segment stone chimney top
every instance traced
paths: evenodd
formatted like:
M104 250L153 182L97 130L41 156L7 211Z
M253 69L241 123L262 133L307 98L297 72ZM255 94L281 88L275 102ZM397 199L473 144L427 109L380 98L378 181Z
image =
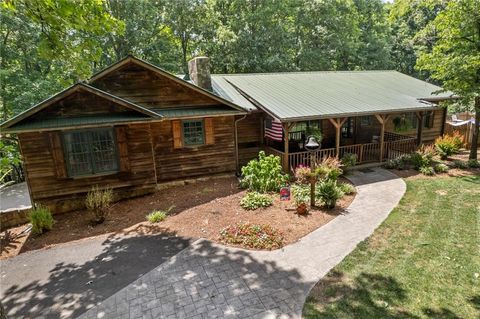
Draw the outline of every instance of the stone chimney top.
M212 91L212 87L210 71L209 57L200 56L194 58L188 62L189 75L191 80L198 86L209 91Z

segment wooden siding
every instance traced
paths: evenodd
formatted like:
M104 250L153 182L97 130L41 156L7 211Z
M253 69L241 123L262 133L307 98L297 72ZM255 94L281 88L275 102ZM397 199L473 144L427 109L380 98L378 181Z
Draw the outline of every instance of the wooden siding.
M97 184L101 187L112 187L119 197L153 190L156 184L153 158L150 140L150 124L133 124L125 127L128 152L128 159L130 164L129 171L110 175L76 178L58 178L50 141L50 132L38 133L22 133L18 135L25 164L27 178L33 202L49 206L57 213L82 207L84 197L93 185ZM124 152L123 156L127 156Z
M263 113L256 112L248 115L243 119L237 122L238 144L239 165L241 167L248 163L249 161L258 157L258 153L262 148L262 137ZM237 117L236 119L241 119L241 117Z
M214 174L235 172L234 123L234 116L212 117L215 144L189 147L174 148L174 142L172 124L173 121L164 121L155 123L151 123L151 128L157 173L157 178L159 182L203 176Z
M180 84L162 75L143 68L135 64L130 63L119 69L91 83L95 87L148 108L160 108L194 106L221 105L219 102L209 97L186 86Z
M28 121L32 120L63 117L71 117L92 115L99 114L107 114L125 112L136 112L107 99L89 92L84 91L80 91L74 93L59 101L49 106L28 118Z
M441 135L442 126L443 122L443 107L433 111L433 124L431 128L423 127L422 136L422 143L432 143L437 137ZM394 132L394 128L393 119L396 116L391 116L389 120L386 125L386 131ZM401 134L413 137L417 137L417 130L416 128L404 132L400 132Z

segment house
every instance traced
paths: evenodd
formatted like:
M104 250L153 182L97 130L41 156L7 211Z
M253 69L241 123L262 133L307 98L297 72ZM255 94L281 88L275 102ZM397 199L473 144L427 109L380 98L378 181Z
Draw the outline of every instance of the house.
M1 124L1 134L16 133L25 164L26 176L32 202L49 206L55 212L67 211L81 206L86 193L95 185L113 188L118 197L130 197L153 191L160 183L220 174L233 174L263 149L269 153L279 155L286 172L299 164L307 164L310 159L303 147L307 133L314 129L323 131L322 148L314 153L318 159L328 155L340 157L347 153L356 154L360 163L385 160L412 151L419 143L432 141L443 133L446 111L436 105L451 96L447 93L434 95L441 88L393 71L317 72L224 75L210 75L207 57L198 57L189 62L189 81L136 58L129 56L94 75L86 82L78 83ZM278 128L276 133L265 138L266 130L271 130L272 125Z

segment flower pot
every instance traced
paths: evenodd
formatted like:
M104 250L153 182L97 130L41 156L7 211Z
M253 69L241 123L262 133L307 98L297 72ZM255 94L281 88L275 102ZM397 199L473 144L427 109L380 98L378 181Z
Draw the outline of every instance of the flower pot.
M306 203L301 203L299 204L298 204L296 209L296 213L300 215L305 215L307 212L307 207Z

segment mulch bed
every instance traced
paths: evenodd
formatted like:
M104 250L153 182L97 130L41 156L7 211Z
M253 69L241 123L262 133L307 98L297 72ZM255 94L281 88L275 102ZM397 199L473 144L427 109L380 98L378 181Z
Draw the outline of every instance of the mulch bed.
M253 224L268 224L282 232L285 240L285 245L295 242L302 237L333 219L344 211L352 201L355 195L349 195L339 200L336 209L327 210L320 207L312 210L305 216L300 216L296 214L293 200L286 202L280 200L277 194L274 199L274 204L270 207L247 212L238 204L247 191L238 188L238 180L233 177L225 177L178 186L158 191L153 194L133 199L121 201L115 204L109 217L104 223L93 227L90 224L91 217L87 211L77 211L54 216L55 224L52 230L38 237L24 236L19 238L8 246L2 245L0 258L7 258L23 252L49 247L58 244L92 237L109 233L126 234L145 234L164 233L169 235L193 238L206 238L218 242L220 230L229 225L241 222L249 222ZM145 220L145 216L155 209L165 210L173 206L169 216L165 221L155 224L151 224ZM18 233L27 226L20 226L9 230L13 233Z

